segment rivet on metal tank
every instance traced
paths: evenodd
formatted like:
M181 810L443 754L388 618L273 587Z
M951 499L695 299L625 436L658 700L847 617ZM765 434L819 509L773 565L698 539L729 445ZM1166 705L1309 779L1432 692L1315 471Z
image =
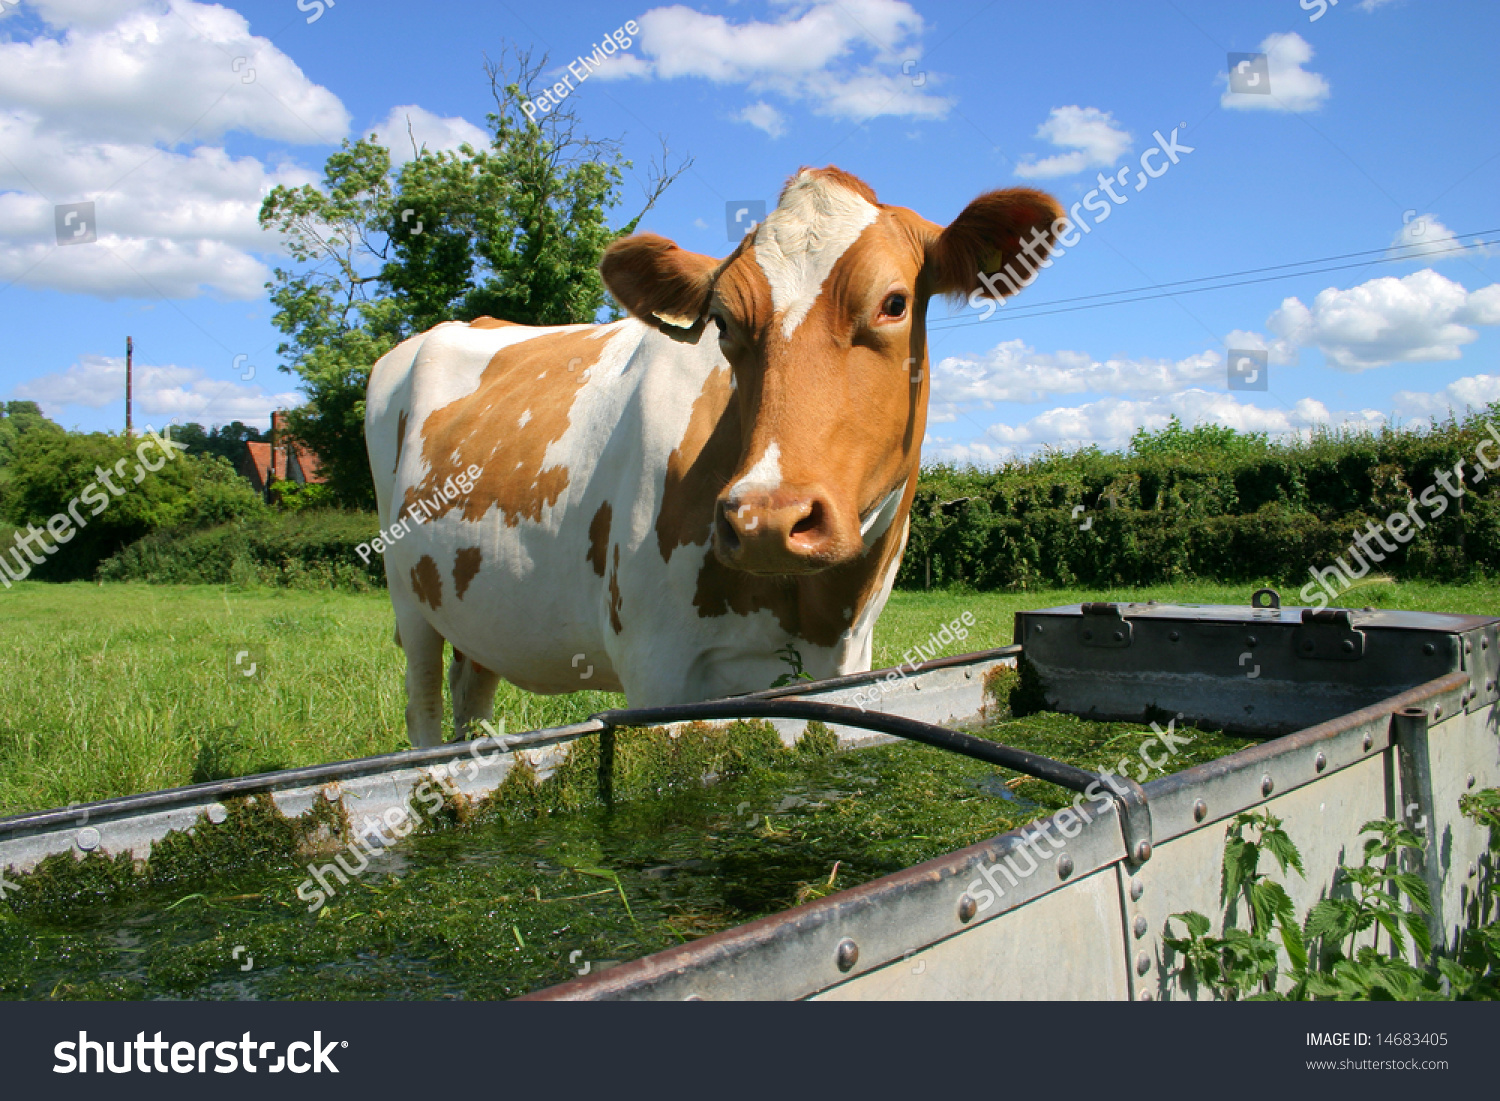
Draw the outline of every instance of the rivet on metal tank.
M1320 751L1315 758L1315 770L1320 773L1326 769L1327 765L1326 755Z
M1206 817L1208 810L1206 802L1202 799L1197 799L1193 806L1193 816L1195 821L1199 822L1203 821Z
M81 851L90 852L98 848L102 839L98 830L91 826L85 826L78 831L75 837L76 844Z
M1057 860L1057 873L1060 880L1066 880L1072 873L1074 869L1074 862L1071 856L1064 854Z
M1137 915L1134 920L1133 927L1134 936L1138 939L1145 936L1148 930L1148 924L1146 918L1142 915Z
M1133 901L1139 901L1144 892L1144 886L1142 878L1138 876L1132 878L1130 885L1130 896Z
M1152 850L1150 841L1142 840L1137 843L1134 853L1134 857L1137 862L1145 862L1150 858Z
M1268 775L1262 777L1261 786L1261 792L1264 797L1269 797L1274 790L1274 782L1270 776Z
M1371 749L1373 742L1372 735L1368 732L1366 732L1363 738L1363 749L1367 752Z
M859 947L852 939L846 938L839 942L836 951L836 963L840 971L849 972L856 964L859 957Z
M958 917L961 922L968 923L977 915L977 904L971 896L966 894L959 899L958 910Z
M1139 975L1145 975L1151 968L1151 958L1149 954L1144 951L1138 954L1135 964L1136 970Z

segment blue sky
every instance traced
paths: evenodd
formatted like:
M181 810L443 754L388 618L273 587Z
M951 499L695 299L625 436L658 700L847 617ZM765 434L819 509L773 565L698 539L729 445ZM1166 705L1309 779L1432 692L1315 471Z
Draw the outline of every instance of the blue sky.
M695 251L726 253L725 204L774 197L797 166L833 163L864 178L882 198L945 224L983 190L1022 185L1045 188L1070 207L1124 168L1123 198L1032 286L986 321L977 309L936 310L932 334L933 408L924 456L991 463L1049 446L1122 446L1138 425L1160 426L1170 415L1278 433L1324 424L1412 422L1500 399L1499 233L1459 237L1500 228L1500 134L1492 115L1500 96L1500 7L1486 0L1163 0L1128 4L866 0L666 5L383 4L290 0L214 5L181 0L26 0L0 17L0 307L9 339L0 358L0 398L32 398L68 427L116 430L123 422L123 338L137 341L137 423L256 421L298 400L295 378L279 371L264 281L283 258L254 220L261 196L276 183L313 181L340 138L412 125L432 147L479 137L490 98L482 64L512 43L548 54L558 70L634 19L632 44L577 87L570 98L592 135L623 138L626 153L644 165L662 137L696 161L644 223ZM1044 304L1351 253L1359 267L1063 313ZM1270 364L1267 391L1229 390L1226 352L1263 348ZM93 200L97 241L58 246L55 206ZM1264 54L1269 96L1230 89L1228 53ZM1141 155L1176 129L1185 153L1139 190ZM634 214L641 190L629 180L618 220Z

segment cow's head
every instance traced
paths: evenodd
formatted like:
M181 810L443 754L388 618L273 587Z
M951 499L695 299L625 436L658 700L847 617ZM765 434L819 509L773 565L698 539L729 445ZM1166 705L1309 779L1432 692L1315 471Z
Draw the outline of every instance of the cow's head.
M802 171L785 186L776 209L724 261L685 251L662 237L643 233L613 243L601 267L610 292L633 316L680 339L696 340L713 329L733 372L744 444L737 469L718 497L713 549L725 565L758 574L805 574L862 557L897 519L919 466L929 388L925 320L930 297L1006 294L1029 282L1054 237L1062 212L1052 197L1030 189L995 190L974 200L946 230L903 208L881 204L865 183L832 167ZM981 282L981 273L1005 272L1009 273Z

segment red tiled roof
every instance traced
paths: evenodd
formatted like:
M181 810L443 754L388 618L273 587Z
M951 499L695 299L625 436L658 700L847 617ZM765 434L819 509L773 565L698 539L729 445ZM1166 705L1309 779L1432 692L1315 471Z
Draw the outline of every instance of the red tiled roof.
M321 474L321 461L318 455L303 445L295 445L297 461L308 484L323 484L327 481Z
M270 483L291 478L291 465L288 445L273 448L271 443L246 441L249 473L253 472L252 481L258 490L264 490ZM301 445L289 445L295 448L296 462L308 484L325 484L327 479L321 474L321 462L316 453Z

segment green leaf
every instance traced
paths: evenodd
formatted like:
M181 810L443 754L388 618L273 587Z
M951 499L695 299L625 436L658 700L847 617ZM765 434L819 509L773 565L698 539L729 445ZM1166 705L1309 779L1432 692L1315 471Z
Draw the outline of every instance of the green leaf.
M1210 919L1195 910L1172 914L1168 920L1176 919L1182 921L1187 928L1189 934L1193 937L1200 937L1208 933L1212 926Z
M1283 830L1276 829L1266 832L1262 837L1262 844L1276 858L1283 874L1290 867L1300 875L1305 875L1300 854L1292 840Z
M1221 904L1226 904L1238 894L1241 885L1246 878L1253 873L1258 853L1253 845L1236 836L1231 836L1226 840L1222 861Z

